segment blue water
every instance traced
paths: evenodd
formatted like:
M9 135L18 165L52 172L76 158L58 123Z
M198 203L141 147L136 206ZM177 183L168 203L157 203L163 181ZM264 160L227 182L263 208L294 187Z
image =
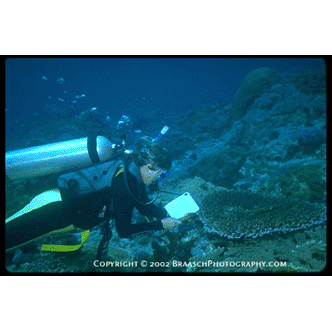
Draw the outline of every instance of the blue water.
M167 114L167 110L175 107L180 111L187 111L189 107L195 106L203 103L226 103L230 102L247 74L254 69L261 67L269 67L281 73L296 73L304 69L326 70L324 59L310 58L249 58L237 58L233 59L223 58L140 58L131 59L123 58L81 58L77 59L67 58L56 59L50 58L12 58L6 60L6 137L8 145L13 139L19 135L22 126L34 128L39 120L44 122L52 119L45 106L51 103L61 110L58 115L69 118L88 108L95 107L108 113L115 122L124 114L134 117L145 115Z

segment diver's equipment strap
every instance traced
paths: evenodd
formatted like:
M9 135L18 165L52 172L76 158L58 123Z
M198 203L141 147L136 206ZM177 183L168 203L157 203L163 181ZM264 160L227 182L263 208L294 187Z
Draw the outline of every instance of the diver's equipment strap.
M82 232L81 233L81 243L77 245L57 245L47 244L43 244L41 248L41 251L62 252L68 252L75 251L81 248L83 244L87 241L90 235L90 230L86 230Z
M102 259L106 256L110 240L111 240L113 233L112 235L112 231L110 227L110 222L108 221L106 221L103 228L102 229L102 234L103 232L102 238L99 243L97 251L96 260L104 260Z
M88 136L87 141L87 147L88 153L92 163L94 164L100 162L100 159L97 150L97 135L92 135L94 136Z
M103 224L102 232L103 234L98 246L96 258L97 260L101 260L106 256L109 244L109 243L112 237L112 231L110 227L110 221L105 221L104 226ZM124 172L124 165L121 164L114 177L114 178L118 176L120 174ZM111 204L110 209L112 210L114 209L113 204L113 198Z
M98 260L102 260L105 256L107 253L109 243L112 237L112 231L110 227L110 221L105 221L102 231L103 234L98 246L96 258ZM114 177L114 178L118 176L120 174L124 172L124 165L120 164L122 165L119 165L119 168ZM113 204L113 198L111 204L110 210L114 209Z
M135 196L132 191L128 182L127 172L128 173L129 172L133 174L136 178L138 181L139 185L145 186L144 185L141 174L139 169L132 160L130 156L126 159L126 160L124 164L124 179L126 187L130 195L138 204L143 205L149 205L155 202L156 200L159 196L159 186L158 188L158 192L155 196L154 198L149 201L143 201L136 197Z
M120 174L124 172L124 165L120 164L122 165L119 165L119 169L116 173L114 177L116 177Z

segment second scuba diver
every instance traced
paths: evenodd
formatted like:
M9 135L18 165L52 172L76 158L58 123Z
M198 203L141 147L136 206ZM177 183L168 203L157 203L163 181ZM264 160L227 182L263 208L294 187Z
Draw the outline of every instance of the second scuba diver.
M171 167L171 158L169 153L164 149L160 143L144 137L126 161L120 160L116 161L102 174L111 173L111 181L102 189L82 195L73 195L73 189L77 184L73 179L69 180L67 188L62 186L55 190L58 198L31 210L25 213L19 213L6 220L5 237L6 253L42 237L72 230L83 231L81 244L72 249L59 245L43 245L41 250L50 251L68 251L77 250L86 240L89 234L83 233L98 225L104 225L103 232L104 234L98 249L98 255L104 254L111 236L110 221L114 219L117 232L120 237L126 238L133 234L148 231L155 231L165 229L170 229L180 224L179 220L167 217L166 210L155 206L149 198L145 188L164 176ZM139 223L132 223L132 215L135 207L140 214L144 215L149 222Z

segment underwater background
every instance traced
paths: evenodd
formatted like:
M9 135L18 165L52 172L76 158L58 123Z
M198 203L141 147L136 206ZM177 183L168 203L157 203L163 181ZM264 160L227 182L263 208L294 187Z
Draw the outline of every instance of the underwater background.
M164 272L208 273L247 272L318 272L324 269L326 262L326 64L322 58L189 58L169 58L41 59L6 59L5 145L7 151L100 134L115 142L125 133L131 146L142 136L156 137L165 124L171 128L162 140L173 157L173 167L168 178L162 182L160 196L156 204L162 206L187 190L201 208L199 212L176 229L135 235L128 239L119 238L114 227L106 261L127 262L131 261L172 262L168 265L128 267L121 263L116 267L95 267L93 263L101 236L99 227L93 228L88 242L77 252L67 253L40 252L30 247L18 249L6 258L6 268L11 272L43 273L118 272L129 273ZM28 180L6 182L6 218L26 206L37 194L57 186L57 174ZM80 233L71 233L36 241L36 243L79 243ZM133 222L143 222L143 217L134 212ZM246 264L249 262L269 262L273 264Z

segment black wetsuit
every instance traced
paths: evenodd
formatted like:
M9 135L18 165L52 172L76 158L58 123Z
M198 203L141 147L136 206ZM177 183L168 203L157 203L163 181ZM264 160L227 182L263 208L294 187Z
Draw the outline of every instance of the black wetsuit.
M15 247L51 232L60 229L73 225L81 229L89 229L103 222L114 218L117 231L120 237L128 237L133 234L146 231L159 230L164 229L160 219L167 217L165 209L159 209L153 204L146 205L140 204L130 195L124 180L124 174L123 172L113 178L112 185L96 192L88 194L75 199L67 199L66 194L60 190L62 198L62 201L50 203L16 218L8 222L5 229L6 233L5 237L6 249ZM133 194L141 201L149 201L144 186L140 184L134 175L128 172L127 179L128 183ZM146 216L151 222L132 224L131 220L133 211L135 207L141 214Z

